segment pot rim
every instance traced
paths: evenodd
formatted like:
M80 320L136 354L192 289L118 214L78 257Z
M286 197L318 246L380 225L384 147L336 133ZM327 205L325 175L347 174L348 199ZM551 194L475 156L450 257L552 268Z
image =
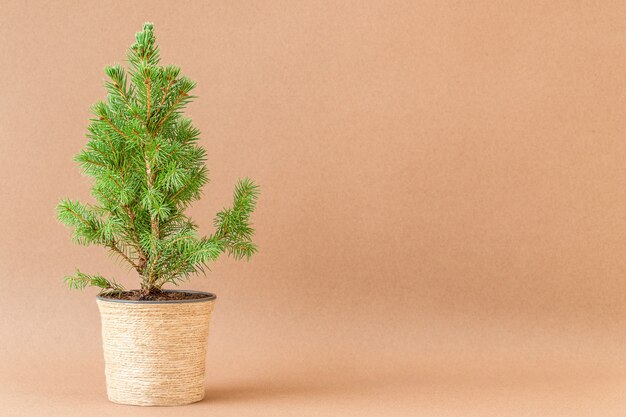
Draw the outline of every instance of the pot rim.
M202 294L207 295L207 297L196 299L170 300L133 300L117 299L105 297L98 295L96 297L97 300L105 302L121 303L140 304L179 304L186 303L203 302L212 301L216 299L216 295L212 293L202 291L188 290L165 290L162 292L189 293Z

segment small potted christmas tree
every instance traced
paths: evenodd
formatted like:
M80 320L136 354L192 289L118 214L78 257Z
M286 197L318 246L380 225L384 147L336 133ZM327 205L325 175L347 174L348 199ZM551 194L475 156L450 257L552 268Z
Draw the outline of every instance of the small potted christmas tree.
M213 234L199 236L196 225L185 213L185 209L201 196L201 188L208 180L204 149L198 145L199 132L181 112L192 99L193 81L181 75L178 66L161 66L152 24L146 22L128 53L129 71L118 65L105 68L107 99L93 106L94 117L88 127L87 146L75 158L85 174L93 178L92 194L96 203L86 204L64 198L57 207L58 220L73 229L73 241L85 245L101 245L120 258L140 275L139 289L127 290L113 279L78 271L65 279L70 288L99 287L97 302L101 315L108 398L117 403L140 405L179 405L201 400L204 396L205 359L210 317L216 295L202 292L165 290L167 284L178 285L226 252L238 259L248 258L256 252L250 220L258 194L258 187L249 179L240 180L235 189L233 206L216 214Z

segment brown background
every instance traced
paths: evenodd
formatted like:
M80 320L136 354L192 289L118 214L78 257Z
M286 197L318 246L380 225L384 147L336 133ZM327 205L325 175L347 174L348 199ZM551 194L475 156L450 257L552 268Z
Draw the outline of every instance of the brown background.
M262 184L262 198L255 217L260 253L249 264L222 259L207 278L197 277L187 287L219 294L209 345L207 399L178 411L187 415L424 416L623 416L626 405L626 115L626 2L314 1L218 2L136 1L128 2L0 2L0 272L0 416L170 415L174 411L116 406L106 400L95 291L72 293L60 279L76 267L114 277L131 286L136 277L98 248L76 247L54 216L54 206L63 195L88 199L89 183L71 159L84 145L90 105L103 97L103 66L121 61L143 21L154 21L164 63L176 63L198 83L198 99L189 109L208 149L212 181L191 213L208 233L214 213L229 202L237 177L249 175Z

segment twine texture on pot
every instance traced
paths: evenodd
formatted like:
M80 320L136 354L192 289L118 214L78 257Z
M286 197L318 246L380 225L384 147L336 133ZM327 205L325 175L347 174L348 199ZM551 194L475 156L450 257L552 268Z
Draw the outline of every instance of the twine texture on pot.
M202 400L205 394L205 365L210 319L215 303L215 296L210 298L191 300L184 302L124 302L98 297L97 302L101 315L103 344L108 398L115 403L148 406L170 406L186 404Z

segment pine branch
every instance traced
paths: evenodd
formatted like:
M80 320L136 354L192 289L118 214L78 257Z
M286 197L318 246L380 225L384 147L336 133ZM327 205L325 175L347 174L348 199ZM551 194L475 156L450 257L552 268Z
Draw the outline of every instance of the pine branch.
M214 237L224 242L225 250L236 259L240 259L244 258L249 259L257 250L256 246L251 242L254 232L249 221L250 214L254 211L259 193L259 188L255 183L246 177L238 182L234 193L233 206L231 209L225 209L217 214L213 224L218 228Z
M172 86L176 80L176 77L181 70L176 67L168 66L164 72L168 73L167 80L167 84L163 92L159 105L159 107L162 107L169 93Z
M121 292L125 291L124 287L113 280L109 280L97 274L95 275L83 274L80 270L76 270L75 275L66 276L64 280L70 289L82 290L89 286L99 287L101 289L100 293L112 293Z
M111 250L120 256L130 264L135 270L141 274L142 272L142 268L131 259L118 247L116 243L109 243L108 246Z
M164 116L162 117L157 125L153 134L155 136L159 134L164 122L168 119L171 114L175 111L185 98L189 97L186 92L182 91L177 97L174 102Z
M139 261L138 265L140 274L144 272L143 271L147 262L147 256L142 247L140 243L139 237L136 230L135 224L135 220L136 216L135 214L128 205L123 205L124 209L130 221L130 225L129 227L132 235L133 243L135 247L139 254Z
M147 128L149 126L151 113L151 82L149 72L148 74L144 74L145 78L146 94L147 94L146 103L147 108L146 111L146 119L145 123Z
M117 133L122 137L130 141L131 139L113 123L113 121L103 116L100 116L100 120L105 122L106 123Z

